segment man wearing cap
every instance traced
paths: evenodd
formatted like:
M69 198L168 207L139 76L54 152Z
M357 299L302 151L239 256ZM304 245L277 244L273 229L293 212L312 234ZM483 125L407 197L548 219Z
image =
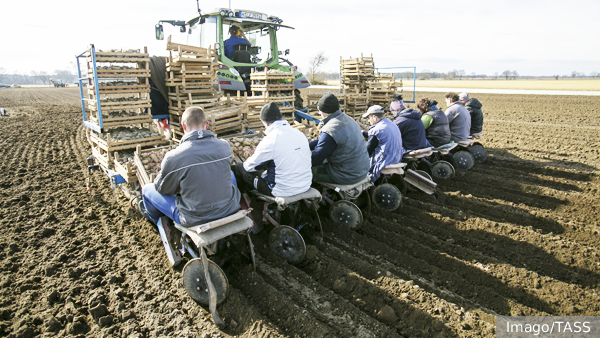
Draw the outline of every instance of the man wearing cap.
M449 92L444 95L448 109L444 112L448 119L451 135L451 140L455 142L466 141L470 135L471 119L469 112L462 104L459 99L459 95L453 92Z
M408 152L413 150L422 149L430 146L427 141L425 129L421 120L421 115L418 111L408 108L398 111L396 106L394 106L394 101L390 106L390 110L394 115L394 123L399 128L402 139L402 147Z
M387 165L399 163L403 157L402 138L399 128L389 119L384 117L384 108L378 105L370 107L366 113L361 116L367 118L371 126L368 132L363 130L363 135L368 138L366 145L370 160L369 177L373 183L379 178L381 172Z
M250 42L243 37L243 33L238 26L232 25L229 30L231 37L224 41L225 56L228 58L231 58L234 52L234 46L239 44L251 46Z
M320 134L318 139L309 143L312 151L312 166L313 178L317 181L347 185L358 183L367 176L369 169L369 158L360 127L357 122L339 109L339 101L333 94L327 93L318 101L317 106L322 119L319 125Z
M482 105L479 101L475 98L470 99L468 93L463 92L459 94L459 98L461 102L469 112L471 117L471 122L470 135L477 134L482 132L483 120L483 114L481 109Z
M276 103L271 102L262 107L260 118L265 128L266 137L258 144L254 153L244 163L237 164L233 169L237 181L240 187L245 186L245 191L254 189L263 194L278 197L287 197L306 192L310 187L312 182L311 157L308 141L303 133L296 129L291 127L283 117ZM261 175L258 171L266 169Z

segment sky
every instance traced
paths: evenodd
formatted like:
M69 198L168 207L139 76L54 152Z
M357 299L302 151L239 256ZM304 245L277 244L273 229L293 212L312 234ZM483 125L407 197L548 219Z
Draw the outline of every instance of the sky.
M401 67L416 67L418 72L426 70L444 72L456 69L471 73L491 75L508 70L531 76L569 75L574 71L587 74L600 71L600 29L598 25L599 1L576 0L566 1L547 0L469 1L426 0L416 1L389 0L366 1L330 1L200 0L200 8L205 12L222 8L247 9L277 16L294 29L281 29L278 34L280 50L290 49L289 60L306 72L310 59L322 51L328 60L321 69L328 72L338 72L340 57L347 58L373 55L376 68ZM188 20L197 15L196 0L120 0L86 1L76 0L5 0L0 2L0 22L3 28L0 37L0 66L9 74L72 69L76 55L82 53L93 43L99 49L137 49L147 46L151 55L166 55L166 41L155 41L154 26L159 20ZM165 36L172 35L174 41L185 43L187 38L174 27L165 24Z

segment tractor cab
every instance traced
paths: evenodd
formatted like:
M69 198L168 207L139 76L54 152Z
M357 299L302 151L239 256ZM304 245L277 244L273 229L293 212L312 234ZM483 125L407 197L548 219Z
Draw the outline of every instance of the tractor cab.
M294 28L282 24L282 20L277 17L258 12L235 9L217 9L198 16L187 22L161 20L156 27L156 39L163 39L163 32L162 23L169 23L180 27L180 31L187 34L187 44L207 48L216 46L216 51L219 63L217 74L219 83L223 90L236 90L245 91L250 89L250 74L252 69L259 71L266 69L275 69L286 72L294 71L294 84L296 89L309 87L310 83L304 75L297 71L297 67L284 58L289 54L289 50L279 51L277 37L277 30Z

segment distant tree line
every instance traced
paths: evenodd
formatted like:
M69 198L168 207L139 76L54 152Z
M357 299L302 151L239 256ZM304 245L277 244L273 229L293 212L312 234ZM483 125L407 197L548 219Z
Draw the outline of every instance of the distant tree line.
M24 85L46 84L50 85L50 79L56 80L60 80L66 83L73 83L77 81L77 75L75 71L69 69L57 70L51 73L44 71L32 71L29 73L22 72L24 73L15 72L11 73L7 72L5 68L0 67L0 83Z

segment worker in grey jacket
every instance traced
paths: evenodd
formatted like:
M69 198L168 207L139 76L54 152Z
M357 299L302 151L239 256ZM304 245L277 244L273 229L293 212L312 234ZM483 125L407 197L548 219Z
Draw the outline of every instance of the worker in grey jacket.
M455 142L466 141L470 135L471 121L471 117L468 111L459 100L458 93L450 92L444 95L448 109L444 112L448 119L451 135L451 140Z
M153 183L146 184L142 190L144 204L148 218L156 223L160 217L165 215L175 222L185 227L189 227L198 225L225 217L236 212L240 209L240 192L233 183L230 167L232 158L232 150L227 142L216 138L212 132L208 130L208 123L203 111L198 107L191 107L186 109L181 119L181 125L185 133L178 147L168 152L162 161L161 170Z
M366 178L370 167L370 160L360 127L355 120L341 111L338 99L333 94L327 93L318 101L317 106L322 119L319 125L320 131L318 140L312 141L309 145L312 152L312 166L313 180L344 185L355 184Z

